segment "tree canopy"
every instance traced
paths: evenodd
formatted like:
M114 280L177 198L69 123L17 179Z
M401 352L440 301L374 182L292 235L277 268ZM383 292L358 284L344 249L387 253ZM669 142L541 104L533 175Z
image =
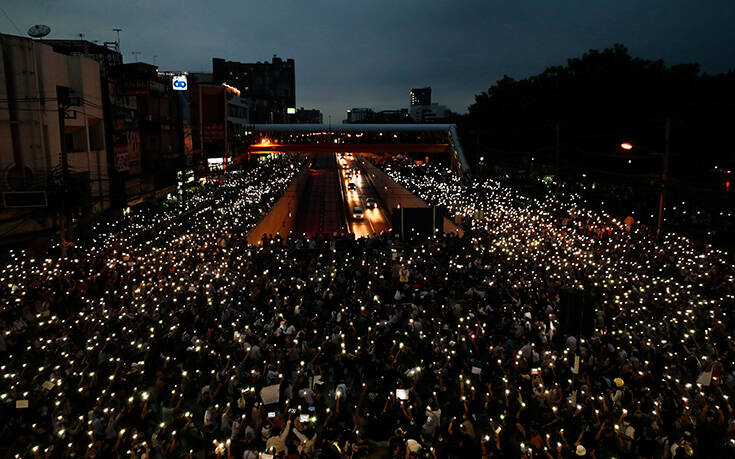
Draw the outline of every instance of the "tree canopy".
M733 147L728 135L735 116L735 71L713 76L702 72L696 63L666 66L662 60L648 60L632 57L623 45L617 44L603 51L591 50L579 58L568 59L566 66L551 66L541 74L522 79L515 79L506 75L493 86L475 97L475 103L470 106L467 128L478 136L477 147L513 152L553 145L555 124L561 124L563 143L601 151L614 149L622 138L632 139L659 151L663 149L663 119L672 118L672 149L690 156L733 156Z

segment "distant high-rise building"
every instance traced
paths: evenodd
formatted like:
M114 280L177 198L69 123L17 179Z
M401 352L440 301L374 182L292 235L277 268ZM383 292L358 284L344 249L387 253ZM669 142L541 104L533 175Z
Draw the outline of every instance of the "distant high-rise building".
M217 84L225 83L235 88L241 92L241 98L252 99L251 123L285 123L288 119L287 108L295 108L295 65L293 59L284 60L274 55L271 62L244 63L229 61L217 58L213 58L213 82Z
M347 119L343 120L344 125L345 124L373 123L378 124L393 124L410 123L409 111L406 109L402 109L375 111L369 108L353 108L347 111Z
M431 87L426 87L424 88L417 88L411 89L410 94L410 104L412 107L418 105L431 105Z
M415 105L411 107L410 116L415 122L422 123L430 123L445 119L450 116L451 112L447 107L434 103L433 104L423 105Z
M343 121L346 124L371 122L375 114L373 110L369 108L353 108L347 111L347 119Z
M295 111L295 113L290 121L300 124L321 124L323 121L323 117L321 111L317 109L305 109L302 107Z

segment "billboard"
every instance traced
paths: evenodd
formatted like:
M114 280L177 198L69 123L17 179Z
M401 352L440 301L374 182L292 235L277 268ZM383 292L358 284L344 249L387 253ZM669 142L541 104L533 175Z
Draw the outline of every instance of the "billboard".
M182 91L187 89L188 85L187 81L187 77L184 75L177 75L172 77L172 86L174 90L177 90Z

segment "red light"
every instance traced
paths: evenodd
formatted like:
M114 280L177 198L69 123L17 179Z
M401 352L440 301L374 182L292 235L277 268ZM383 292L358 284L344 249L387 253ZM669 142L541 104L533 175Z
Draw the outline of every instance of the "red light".
M728 182L725 182L725 187L727 192L729 192L730 185L730 181L726 181Z

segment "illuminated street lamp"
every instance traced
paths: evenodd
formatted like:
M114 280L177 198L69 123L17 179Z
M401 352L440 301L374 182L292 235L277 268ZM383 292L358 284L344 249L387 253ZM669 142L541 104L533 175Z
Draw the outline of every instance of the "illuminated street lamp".
M666 146L664 154L654 151L626 142L620 144L620 147L625 150L639 149L652 155L661 156L662 158L662 166L659 200L657 226L657 238L661 238L663 231L663 221L665 197L665 185L667 180L669 160L669 140L670 124L668 118L666 121Z

